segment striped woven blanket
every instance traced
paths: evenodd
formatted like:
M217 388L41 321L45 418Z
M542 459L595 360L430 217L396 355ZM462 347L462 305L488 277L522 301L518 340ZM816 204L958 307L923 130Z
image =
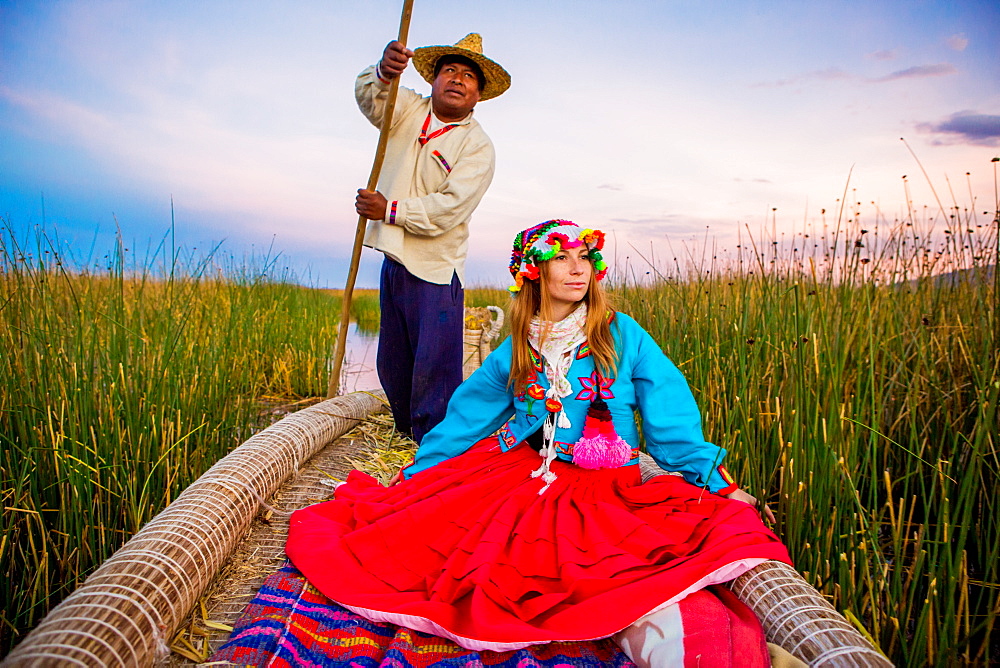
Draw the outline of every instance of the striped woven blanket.
M293 667L334 666L408 668L412 667L463 668L546 668L589 667L636 668L634 664L611 638L585 642L554 642L506 652L476 651L465 649L449 640L391 624L372 622L342 607L318 592L294 566L287 564L268 577L238 621L230 639L208 661L217 665ZM752 613L724 587L712 587L694 593L657 614L655 622L644 621L632 626L621 640L647 664L707 668L763 667L770 664L759 625Z
M229 641L214 654L209 661L246 666L300 667L345 665L361 668L388 666L395 668L424 667L459 667L538 668L576 666L598 668L604 666L627 668L635 666L611 639L580 643L551 643L508 652L477 652L464 649L451 641L386 623L371 622L336 604L317 591L289 562L281 569L270 575L238 621Z

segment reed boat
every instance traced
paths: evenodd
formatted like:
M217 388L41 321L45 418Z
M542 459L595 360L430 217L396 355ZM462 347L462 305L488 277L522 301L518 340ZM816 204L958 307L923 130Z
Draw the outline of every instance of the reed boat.
M235 622L267 575L282 565L290 512L329 497L333 490L332 481L344 479L356 460L366 457L374 445L365 428L387 405L381 392L356 392L327 400L291 414L251 437L212 467L145 526L39 623L3 661L3 666L174 666L198 664L225 642ZM769 560L729 583L730 588L759 617L768 640L810 666L892 666L891 662L791 566ZM467 333L466 349L489 345L489 331L484 328ZM666 473L645 455L641 462L643 479ZM468 372L484 357L481 347L466 358Z

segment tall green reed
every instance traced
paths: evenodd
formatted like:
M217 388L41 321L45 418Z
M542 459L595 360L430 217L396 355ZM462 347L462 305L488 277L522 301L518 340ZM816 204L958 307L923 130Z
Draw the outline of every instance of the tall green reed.
M856 206L838 219L781 239L743 236L734 257L710 260L651 284L622 280L616 291L620 307L636 316L687 375L703 409L707 434L731 451L729 467L750 491L776 506L780 532L801 572L901 666L981 664L997 659L997 615L1000 609L1000 517L995 496L999 466L997 431L1000 361L996 331L996 213L979 219L969 210L911 212L901 220L867 219Z
M380 324L380 315L379 296L377 290L357 290L353 295L350 312L352 320L355 322L358 332L366 336L373 337L378 335Z
M746 236L729 261L691 253L688 272L651 268L661 279L652 284L619 278L615 291L619 306L636 317L684 370L699 398L709 435L731 451L730 467L749 489L777 506L780 531L801 571L901 665L975 664L996 660L1000 526L993 492L997 475L998 331L996 216L958 207L916 210L893 222L856 204L786 237ZM0 433L3 510L0 562L11 583L4 596L0 652L189 482L262 422L256 398L322 395L339 306L336 296L270 278L271 267L157 249L158 271L149 259L129 265L122 244L95 271L69 269L42 237L29 254L7 230L0 238L0 334L6 354L0 362ZM353 311L361 329L377 327L376 297L367 294ZM504 290L469 289L468 305L507 304Z
M337 330L339 298L290 283L267 258L225 258L216 250L200 257L163 245L140 259L120 241L107 256L88 266L58 253L59 244L41 232L19 239L8 224L0 228L0 484L0 570L7 581L0 591L0 656L56 603L199 475L268 420L257 400L318 396L325 391L328 358Z

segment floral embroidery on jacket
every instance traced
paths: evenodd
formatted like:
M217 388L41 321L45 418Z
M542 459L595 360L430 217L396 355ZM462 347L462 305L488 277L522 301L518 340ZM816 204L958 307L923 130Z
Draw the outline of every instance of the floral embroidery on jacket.
M529 354L531 358L533 366L536 371L542 371L542 359L540 354L529 344L528 346Z
M596 370L588 377L577 377L583 389L576 395L575 399L583 401L591 401L597 398L598 394L602 399L613 399L614 395L610 388L614 384L615 379L602 376Z
M501 428L498 433L498 435L505 445L508 450L518 444L518 442L511 429L508 420Z
M526 392L527 388L537 383L538 379L537 372L533 369L529 374L525 381L525 384L515 389L514 394L515 398L522 400L525 400Z

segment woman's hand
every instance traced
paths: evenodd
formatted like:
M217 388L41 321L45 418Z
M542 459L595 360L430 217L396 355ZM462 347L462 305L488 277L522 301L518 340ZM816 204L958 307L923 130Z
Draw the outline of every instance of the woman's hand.
M758 499L741 489L738 489L731 493L724 496L728 498L744 502L756 507L760 505ZM769 507L766 504L762 506L764 515L768 521L772 524L776 522L775 517Z
M400 469L389 481L386 486L390 487L402 481L402 469Z

